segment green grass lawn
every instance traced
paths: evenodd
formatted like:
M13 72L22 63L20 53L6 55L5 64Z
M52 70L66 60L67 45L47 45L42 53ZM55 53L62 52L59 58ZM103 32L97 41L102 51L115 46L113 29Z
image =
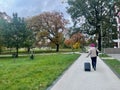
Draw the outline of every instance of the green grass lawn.
M115 59L111 59L109 60L104 60L105 63L107 63L107 65L111 67L116 73L120 75L120 61L119 61Z
M99 54L100 57L111 57L106 54Z
M51 54L49 55L36 55L34 59L35 60L31 60L30 61L29 56L20 57L15 59L9 57L5 58L0 58L0 90L46 90L47 87L51 85L53 81L57 79L62 73L62 72L68 68L80 55L76 54Z
M103 60L114 72L118 75L119 75L120 78L120 61L119 61L115 59L103 59ZM100 58L105 57L111 57L106 54L102 54L98 56L102 57Z

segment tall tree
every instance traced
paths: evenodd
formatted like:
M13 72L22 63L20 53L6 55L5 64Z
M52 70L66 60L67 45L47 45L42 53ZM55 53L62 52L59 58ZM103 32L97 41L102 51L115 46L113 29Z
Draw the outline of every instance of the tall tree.
M63 14L58 12L45 12L37 16L35 16L29 20L28 19L29 25L31 28L32 29L33 29L35 33L36 31L37 41L40 42L41 40L41 39L48 39L53 43L56 45L56 52L60 51L59 50L59 47L63 38L63 32L65 29L65 25L69 22L63 18ZM43 40L44 41L46 40Z
M30 42L28 46L28 42L30 39L31 41L33 37L29 36L31 35L31 31L28 30L26 26L26 24L24 20L24 18L22 18L18 17L17 13L14 13L13 16L12 20L7 24L5 28L3 33L4 39L4 45L9 48L16 48L16 56L18 56L18 49L22 47L27 47L33 44L31 43ZM27 45L26 43L27 41ZM32 38L29 38L30 37Z
M30 52L30 49L34 47L35 41L35 34L34 36L33 31L27 28L26 29L24 33L24 37L23 35L24 38L23 47L27 48L27 52Z
M0 53L1 53L3 45L3 30L4 30L7 23L7 21L1 18L0 19Z
M98 37L98 49L101 50L101 45L102 29L104 24L109 23L110 23L110 12L112 8L110 7L113 7L113 2L110 0L68 0L69 7L68 8L68 13L70 13L74 23L74 27L75 26L79 23L80 23L80 19L81 17L85 17L86 21L89 25L90 26L92 27L90 28L89 29L89 34L94 35L92 34L96 34ZM110 26L106 27L109 28L109 27Z

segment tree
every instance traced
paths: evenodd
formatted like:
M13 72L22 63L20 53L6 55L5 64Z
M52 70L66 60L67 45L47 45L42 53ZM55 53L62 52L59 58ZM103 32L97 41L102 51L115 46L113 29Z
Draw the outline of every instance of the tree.
M16 57L18 57L18 49L22 47L26 47L30 46L28 47L32 46L33 43L29 41L31 41L33 37L34 36L29 36L33 34L32 33L31 31L27 29L26 24L24 18L21 18L17 16L17 13L14 13L13 16L12 20L7 24L3 32L4 40L4 45L9 48L16 48Z
M83 47L85 42L84 36L79 32L74 34L71 36L72 42L73 40L73 45L78 46L75 48L80 48L80 46Z
M29 24L29 26L36 34L36 38L38 43L43 43L39 41L46 41L41 39L47 39L56 45L56 50L58 53L59 49L59 45L60 45L63 38L63 32L65 29L65 25L69 22L63 18L63 14L58 12L45 12L37 16L35 16L28 20Z
M71 39L66 39L64 42L66 46L73 48L71 49L76 49L81 47L82 48L83 48L85 41L84 37L79 31L78 33L74 33L70 38Z
M72 49L72 40L70 39L65 39L64 43L67 47L71 47Z
M24 38L25 38L23 43L23 47L27 48L27 52L29 53L30 52L30 48L33 48L34 46L35 41L35 37L32 30L29 30L27 27L24 33Z
M76 49L80 48L80 42L76 42L73 46L74 49Z
M3 31L7 23L7 21L1 18L0 19L0 53L1 53L3 45Z
M96 34L98 37L98 49L101 50L101 40L102 36L101 34L103 33L101 33L103 29L104 26L102 25L110 24L110 12L112 8L110 7L114 7L109 3L112 1L108 0L68 0L69 7L68 8L68 13L70 13L74 23L74 26L78 25L79 22L80 24L80 19L81 17L85 17L86 21L86 23L88 23L91 27L89 28L89 32L88 33L92 35ZM108 31L109 25L105 28L107 28Z

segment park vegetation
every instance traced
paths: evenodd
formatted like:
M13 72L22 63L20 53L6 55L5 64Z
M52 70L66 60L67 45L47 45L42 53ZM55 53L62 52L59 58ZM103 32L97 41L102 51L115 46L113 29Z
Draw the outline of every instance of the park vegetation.
M116 37L118 32L117 31L116 22L114 16L118 14L115 14L115 10L114 6L116 5L118 8L118 10L120 6L119 3L120 3L119 0L68 0L69 7L68 8L68 13L70 14L73 21L74 25L73 29L77 31L80 30L80 31L88 34L94 36L95 34L95 38L94 42L98 41L97 42L98 44L98 48L101 52L101 47L113 47L113 39L117 39L117 37ZM82 24L80 23L83 22Z
M37 39L37 43L39 46L43 46L45 43L47 47L47 45L48 44L53 43L55 46L56 44L56 52L60 51L59 50L59 46L63 43L63 33L66 29L66 24L68 24L68 20L64 19L63 14L58 12L45 12L39 15L35 16L28 20L28 24L29 28L33 30L36 34ZM41 42L45 42L43 43ZM47 44L46 44L46 43L47 42Z
M99 57L104 59L101 60L103 60L110 68L118 77L119 79L120 77L120 61L116 59L109 59L112 57L106 54L100 54ZM103 58L107 58L105 59Z
M64 44L65 42L65 45L73 49L76 49L82 47L83 48L84 43L85 45L85 40L84 35L79 32L77 33L76 33L72 35L71 36L69 39L65 39Z
M86 38L85 34L94 36L94 38L90 38L92 36L86 37L88 38L87 43L92 42L92 43L96 43L98 46L98 48L101 52L101 47L113 47L113 39L117 39L117 35L118 33L116 30L117 27L116 22L114 16L118 14L113 12L115 12L114 8L115 4L119 9L119 0L110 1L100 0L68 0L68 2L67 2L69 6L67 9L68 12L71 16L73 22L73 26L71 27L67 27L68 23L69 24L68 20L64 18L64 16L62 12L50 11L52 12L44 12L32 17L27 18L23 18L19 17L17 13L13 13L13 17L10 18L12 19L6 20L0 17L0 53L6 49L8 48L12 50L12 49L16 49L16 54L18 57L18 52L20 48L25 48L29 49L26 51L30 52L30 49L37 47L40 48L56 48L56 52L59 52L59 48L71 47L72 49L75 48L84 48L81 46L85 46L86 40ZM73 38L79 38L74 40L73 39ZM78 37L75 36L80 36Z
M41 51L37 51L36 48L46 48L50 50L46 52L54 52L53 49L56 52L60 52L60 49L78 49L82 48L83 49L87 44L92 43L98 43L98 48L101 52L101 47L113 47L113 39L116 39L117 37L118 32L116 30L117 26L114 18L113 17L118 14L114 14L114 5L117 5L119 9L120 7L120 1L118 0L110 0L68 0L67 4L68 3L69 7L66 8L68 12L71 16L73 22L73 26L69 27L66 26L70 23L69 22L66 18L65 20L63 13L54 11L48 12L44 12L32 17L26 18L19 17L18 13L13 13L13 16L8 20L0 17L0 54L4 52L9 50L11 52L8 54L16 55L14 56L18 58L13 58L6 55L7 56L0 55L0 88L2 90L46 90L47 87L52 84L53 81L65 70L80 56L76 54L63 54L57 53L59 54L39 55L34 54ZM119 68L118 63L119 65L119 61L115 62L114 64L112 60L110 61L106 61L113 66ZM31 50L35 57L31 59L29 53L31 53ZM19 56L19 49L23 49L22 54L22 56ZM27 55L25 52L23 56L23 52L27 49ZM94 38L92 37L90 38L91 34ZM35 51L33 53L33 51L35 47Z
M53 47L54 49L56 45L56 52L59 52L60 44L61 46L64 41L64 32L66 29L66 25L68 22L68 20L64 19L63 14L58 12L45 12L41 14L27 19L18 17L18 15L17 13L13 13L13 16L9 21L2 18L0 20L0 52L1 52L8 48L9 49L16 49L15 53L17 58L18 56L18 52L20 48L27 48L27 51L30 52L30 49L37 47L39 48L44 47L52 48Z
M46 90L48 86L50 86L63 72L65 70L79 57L79 54L62 54L58 53L60 54L36 55L34 59L35 60L31 60L27 57L29 56L21 56L17 58L15 58L17 62L14 62L14 59L9 57L6 57L0 58L0 89L3 90Z
M1 18L0 21L0 41L0 52L7 50L9 50L11 54L15 55L17 58L18 56L19 49L23 48L27 49L27 51L29 54L31 49L38 47L36 48L56 48L56 52L59 52L59 48L63 48L67 47L68 49L72 44L72 49L80 48L81 45L82 47L84 42L85 42L83 33L78 32L74 33L68 36L70 37L69 40L71 39L72 40L70 45L68 45L65 43L64 43L66 39L66 34L70 34L65 32L68 32L68 27L65 26L70 22L68 20L64 19L63 13L52 11L54 12L44 12L36 16L31 17L24 19L26 18L23 18L19 17L17 13L13 13L13 16L10 20L6 20ZM14 51L16 52L11 52Z

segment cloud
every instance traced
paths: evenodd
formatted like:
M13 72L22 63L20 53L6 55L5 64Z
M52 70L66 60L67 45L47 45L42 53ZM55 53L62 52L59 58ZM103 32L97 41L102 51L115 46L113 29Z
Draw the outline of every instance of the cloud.
M14 0L14 4L13 5L9 5L10 7L9 6L10 10L9 8L8 13L12 15L12 13L13 13L17 12L20 17L23 17L32 16L39 12L40 14L42 7L41 8L42 4L41 0Z
M64 6L61 2L61 0L9 0L3 1L5 0L0 0L0 9L1 7L0 11L4 12L3 11L7 13L11 16L12 16L12 13L17 12L19 16L27 17L28 16L32 16L40 13L46 11L51 11L55 10L56 11L60 11L66 13L65 11L65 7Z
M10 16L12 16L13 13L18 13L18 16L21 17L29 17L40 14L41 13L47 11L58 11L63 13L65 18L71 20L70 17L70 16L66 11L66 9L67 3L63 3L61 2L65 0L0 0L0 10L1 12L5 12Z
M5 0L0 0L0 11L6 12L4 11L9 11L9 9L12 5L13 7L14 1L15 0L9 0L3 1Z

